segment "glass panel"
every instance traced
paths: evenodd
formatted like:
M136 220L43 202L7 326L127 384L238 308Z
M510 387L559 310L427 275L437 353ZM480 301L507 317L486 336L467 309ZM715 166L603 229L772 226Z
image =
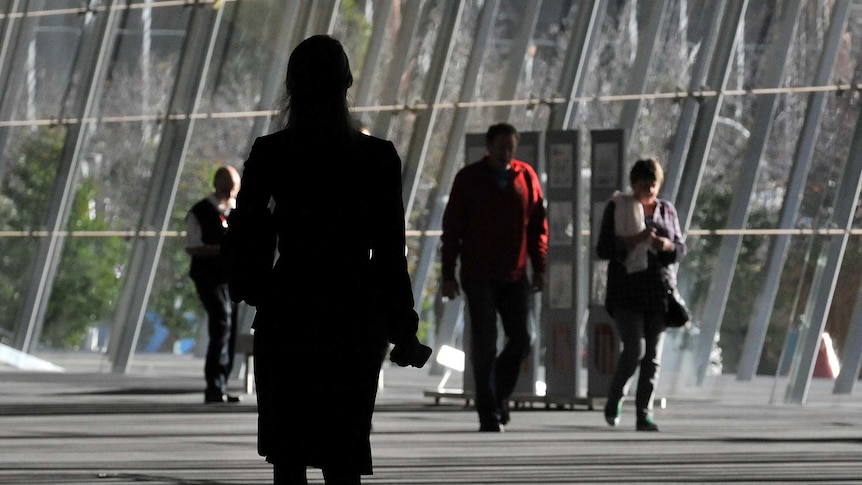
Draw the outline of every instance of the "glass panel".
M213 189L213 177L217 168L225 164L234 166L241 172L242 164L247 156L247 143L253 122L250 118L241 117L219 120L199 120L195 126L177 192L164 245L155 276L144 328L151 332L149 339L139 338L137 352L165 351L180 353L193 352L196 348L198 335L206 336L206 315L196 293L194 285L188 275L190 259L185 252L186 212L199 200L209 195Z
M121 284L119 280L123 266L129 258L130 245L122 238L139 222L145 191L148 165L140 163L153 148L149 145L128 143L141 136L138 124L112 123L104 125L89 138L88 149L82 150L79 167L80 175L70 210L67 227L71 235L62 240L63 250L44 320L40 344L50 348L82 348L90 350L103 350ZM96 233L93 237L78 235Z
M159 126L151 119L127 121L108 118L103 123L86 126L81 139L81 148L76 150L80 175L70 210L68 228L74 231L134 230L140 222L152 166L143 160L153 160L159 139ZM65 240L54 286L47 306L40 343L49 347L74 348L100 346L92 343L95 331L103 335L94 338L98 341L107 331L121 284L118 280L128 259L130 246L116 236L104 235L93 240L73 234ZM86 90L70 90L64 102L69 106L82 105L86 101L100 106L104 114L137 116L149 108L163 111L172 88L173 68L168 59L175 63L179 58L175 39L162 43L145 35L145 42L141 42L143 18L152 12L155 26L164 21L164 32L183 33L181 26L169 22L180 21L188 9L169 12L165 9L126 10L114 55L111 59L104 89L96 91L102 98L91 100L77 99L88 94ZM69 313L69 306L76 306L81 310L73 316Z
M206 84L205 93L201 100L200 112L229 113L236 112L239 117L243 112L261 109L271 110L275 106L259 106L261 92L265 83L274 82L282 86L284 72L276 80L265 79L275 56L284 54L274 50L287 48L276 43L287 2L225 2L224 8Z
M372 23L372 15L374 7L374 2L366 2L365 9L361 8L361 2L349 2L341 1L333 32L333 36L340 40L348 56L355 81L364 75L364 69L378 69L380 66L365 66L365 57L367 53L369 39L371 35Z
M411 228L424 230L428 225L427 219L431 211L428 199L436 194L437 183L444 163L443 157L446 151L453 121L456 114L456 110L447 106L438 108L435 124L430 131L424 162L416 191L415 199L409 219ZM453 35L453 47L450 54L440 96L440 103L455 103L461 98L464 81L465 70L470 60L470 55L473 49L481 8L474 3L464 4L462 15ZM490 94L498 91L499 87L490 82L484 82L481 90ZM450 40L438 38L434 48L439 49L441 45ZM420 143L425 140L416 140L412 143ZM419 254L417 249L413 254ZM430 115L426 112L424 116Z
M635 123L634 132L630 139L629 153L625 159L624 167L630 167L633 161L644 156L653 156L660 162L665 170L665 180L670 179L676 175L669 171L667 162L670 158L676 133L679 128L679 121L682 105L671 99L647 99L642 102L638 117Z
M166 352L178 354L192 353L206 348L207 315L196 293L195 287L188 275L190 259L185 250L184 232L166 238L156 272L151 295L136 352ZM202 192L200 197L205 197L208 192Z
M95 99L99 122L87 126L77 162L79 174L61 260L48 305L41 342L45 346L103 350L107 329L132 244L124 237L139 225L161 136L160 118L168 109L189 21L195 7L174 1L133 0L117 8L121 25L109 59L107 81ZM5 108L0 167L0 307L0 340L11 341L24 296L32 281L32 266L39 240L28 231L42 229L68 129L50 121L77 115L68 109L79 101L81 76L76 70L87 34L106 6L82 14L80 0L30 2L26 17L15 19L33 26L32 43L23 29L24 55L13 60L13 106ZM210 191L212 172L222 162L240 166L248 151L260 95L273 55L287 1L222 1L222 16L200 110L229 118L197 120L184 165L139 347L142 351L185 349L201 331L202 313L186 274L188 259L183 250L183 218L189 205ZM751 203L748 228L770 228L776 224L779 210L833 6L831 2L804 2L782 83L790 92L781 94ZM705 234L689 236L691 255L680 270L694 309L704 302L721 237L708 232L725 226L730 201L740 185L739 166L745 159L760 95L742 91L727 94L718 118L692 223ZM640 111L626 159L648 154L667 161L677 131L682 104L655 95L689 90L692 67L704 48L704 34L712 21L697 1L670 0ZM503 79L512 55L512 41L526 10L524 2L505 0L500 5L476 94L479 101L496 101L505 83L517 82L515 100L558 98L559 81L580 2L544 2L524 68L517 80ZM422 2L419 26L400 82L394 89L386 84L406 2L395 4L386 25L383 52L377 65L365 65L375 2L340 2L333 33L345 44L357 79L374 73L370 104L379 103L397 90L396 104L422 103L445 2ZM650 2L609 2L583 87L588 97L579 105L579 129L616 128L624 101L595 100L594 96L624 94ZM829 94L797 222L798 228L828 228L836 194L859 113L858 92L846 86ZM779 359L788 332L804 312L816 260L829 238L824 235L794 235L759 372L770 373L782 365ZM747 3L742 42L734 54L728 89L761 89L769 50L787 2ZM443 107L436 120L411 217L413 229L425 228L441 167L455 110ZM750 302L756 296L771 241L768 236L744 236L729 300ZM466 2L444 85L444 101L458 100L483 1ZM841 84L860 78L862 10L853 7L830 83ZM389 132L375 135L392 138L403 158L408 156L417 111L372 109L359 116L371 127L382 116L391 122ZM729 307L722 327L725 371L732 370L752 304ZM860 264L855 235L848 245L834 301L855 301ZM510 119L522 132L547 129L550 105L516 106ZM827 326L839 351L845 343L850 305L831 310ZM496 119L496 107L470 108L466 132L481 133ZM410 238L411 258L420 253L417 239ZM10 25L9 13L0 14L3 27Z
M795 87L804 87L809 85L816 71L822 51L825 36L830 24L832 12L832 4L828 2L807 2L802 9L799 21L796 27L796 34L793 39L790 54L787 59L785 79L784 85Z
M27 79L16 108L15 119L39 119L46 120L55 119L69 114L61 112L66 103L75 61L81 45L86 15L66 14L64 15L46 15L33 19L36 23L26 59L21 59L25 64L19 67L27 70Z
M114 309L119 293L120 269L129 256L129 246L120 237L94 237L76 236L72 236L65 239L61 261L46 310L45 317L39 342L43 348L85 350L102 352L106 350ZM78 190L73 207L74 212L69 224L73 231L101 231L107 227L104 214L97 211L92 197L95 193L92 181L86 181Z
M851 324L859 325L860 321L854 322L850 319L854 316L855 305L859 297L860 281L862 274L862 245L858 236L849 238L836 287L825 330L830 336L839 361L843 361L845 346L849 343L847 339ZM856 216L857 225L860 219Z
M379 117L392 117L391 110L379 110L372 109L384 103L382 92L389 78L393 58L400 43L403 39L403 8L394 8L383 26L373 25L375 2L368 2L362 21L357 18L349 24L355 26L351 31L362 38L358 42L358 47L348 45L344 46L350 60L355 82L353 88L348 91L348 96L353 96L359 83L369 81L365 78L371 78L371 85L368 89L369 97L368 106L353 106L364 109L356 114L356 118L362 122L373 132L375 126ZM377 65L371 66L365 66L366 57L363 50L367 48L368 39L375 28L385 28L386 32ZM340 15L335 30L335 36L350 34L340 33L346 31L345 22ZM386 133L371 133L376 136L388 137ZM341 9L346 8L343 1ZM355 11L352 16L358 16Z
M11 231L3 222L0 231L0 284L0 306L3 310L0 314L0 343L12 345L23 305L23 290L32 276L32 268L38 243L37 239L24 236L15 231ZM0 197L0 210L5 210L9 208L8 201L4 197Z
M625 92L629 82L629 72L635 59L638 27L637 8L638 2L607 2L608 7L604 21L598 25L599 31L589 55L589 65L584 74L582 96L592 98L600 96ZM586 119L585 125L592 129L618 128L618 117L622 104L614 104L603 102L590 102L587 107L579 112L580 119Z
M702 24L698 19L702 18L703 5L683 0L671 0L667 8L666 15L656 52L647 79L646 93L672 93L678 91L687 91L689 87L692 68L702 45L704 33Z
M0 237L5 248L0 259L0 276L0 299L7 310L0 313L0 324L4 338L16 331L27 287L33 276L33 266L42 236L21 237L31 231L45 230L46 210L57 170L66 130L62 127L43 127L38 129L14 128L9 130L10 142L6 148L4 170L0 179L0 206L4 215L0 220L0 231L12 231L8 238Z
M163 7L157 8L150 7L125 10L121 18L119 35L114 48L105 88L101 96L101 115L108 117L145 117L138 126L146 138L156 131L157 118L167 111L172 91L191 12L190 8L181 6Z

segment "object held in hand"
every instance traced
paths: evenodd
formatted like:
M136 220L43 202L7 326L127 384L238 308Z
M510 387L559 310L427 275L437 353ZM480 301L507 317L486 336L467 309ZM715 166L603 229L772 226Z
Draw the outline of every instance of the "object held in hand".
M402 367L411 366L418 368L422 368L429 358L433 350L429 347L418 342L416 345L404 346L406 345L395 345L390 353L390 360L394 363Z

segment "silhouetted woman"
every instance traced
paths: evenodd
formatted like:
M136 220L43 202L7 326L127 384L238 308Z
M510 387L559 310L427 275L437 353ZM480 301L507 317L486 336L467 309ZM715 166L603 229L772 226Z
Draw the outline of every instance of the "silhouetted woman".
M306 466L321 468L327 484L359 484L361 475L373 473L369 437L380 368L390 341L396 345L389 357L399 365L422 365L430 350L420 344L416 336L418 317L415 313L405 254L405 229L401 190L401 162L392 143L358 133L348 111L346 92L353 82L348 60L341 43L329 36L311 36L291 53L285 80L286 94L281 110L285 128L256 140L246 163L231 229L249 259L270 251L277 234L278 259L270 272L268 267L232 287L234 299L244 299L258 308L254 322L255 373L259 417L258 452L274 465L275 484L306 484Z

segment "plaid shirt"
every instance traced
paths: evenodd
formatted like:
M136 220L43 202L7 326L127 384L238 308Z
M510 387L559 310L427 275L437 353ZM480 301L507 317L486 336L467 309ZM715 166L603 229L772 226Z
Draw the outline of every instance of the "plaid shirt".
M659 198L653 217L647 217L645 221L648 227L655 227L658 236L667 237L675 243L675 251L657 253L648 252L648 266L646 270L628 274L624 263L627 253L624 243L615 235L614 228L615 203L609 200L605 208L596 248L599 258L609 260L605 304L609 312L613 313L613 308L622 308L637 312L647 312L663 310L666 291L662 274L667 267L672 286L676 284L675 264L683 260L687 250L674 206L668 201Z

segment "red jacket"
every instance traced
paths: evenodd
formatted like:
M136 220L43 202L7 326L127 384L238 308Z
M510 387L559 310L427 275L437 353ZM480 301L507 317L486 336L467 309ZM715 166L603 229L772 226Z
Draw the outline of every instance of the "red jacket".
M456 259L461 258L460 274L462 278L481 278L516 281L526 276L528 256L535 272L543 274L546 270L548 226L541 188L537 174L528 163L512 159L509 172L510 184L503 190L494 171L484 158L463 168L456 175L444 214L442 225L442 276L444 280L455 280Z

